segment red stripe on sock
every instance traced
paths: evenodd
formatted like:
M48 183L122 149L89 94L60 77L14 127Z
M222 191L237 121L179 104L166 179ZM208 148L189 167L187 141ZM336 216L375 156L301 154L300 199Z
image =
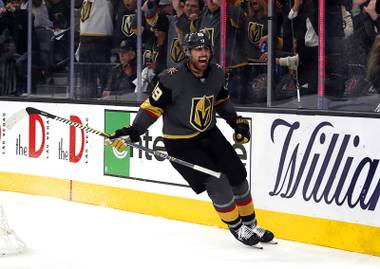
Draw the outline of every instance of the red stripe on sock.
M235 211L236 206L234 203L233 207L232 207L225 209L217 209L215 208L217 212L221 213L225 213L232 212L234 209Z
M244 206L252 202L252 197L250 196L248 197L246 198L248 199L238 202L236 202L238 206Z

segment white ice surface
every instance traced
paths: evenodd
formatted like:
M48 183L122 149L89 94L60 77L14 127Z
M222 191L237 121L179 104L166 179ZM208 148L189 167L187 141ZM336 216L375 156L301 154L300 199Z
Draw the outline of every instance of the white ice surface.
M27 253L0 257L0 269L96 269L163 268L259 268L290 268L294 269L315 268L321 269L336 268L350 268L380 269L380 257L372 256L281 240L278 245L264 245L264 250L253 249L237 242L227 230L127 212L118 210L66 201L58 199L0 191L0 202L3 206L10 225L27 245Z

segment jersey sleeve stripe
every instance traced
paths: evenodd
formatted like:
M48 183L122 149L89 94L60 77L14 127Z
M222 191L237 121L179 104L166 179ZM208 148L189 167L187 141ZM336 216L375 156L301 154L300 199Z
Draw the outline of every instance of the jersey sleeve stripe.
M163 137L169 139L188 139L193 138L200 134L200 132L196 132L191 134L185 135L177 135L167 134L163 134Z
M140 108L147 112L149 115L155 118L159 118L163 113L164 112L162 108L156 107L152 105L151 104L148 97L140 106Z
M215 105L216 106L220 105L227 102L229 99L229 97L227 97L225 98L216 100Z

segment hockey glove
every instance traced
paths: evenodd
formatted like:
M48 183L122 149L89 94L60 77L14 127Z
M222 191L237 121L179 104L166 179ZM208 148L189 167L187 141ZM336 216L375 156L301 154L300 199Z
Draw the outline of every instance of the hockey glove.
M233 138L236 143L240 144L244 144L249 142L251 137L249 123L247 119L243 118L240 116L238 116L234 125L235 134L234 132L233 137Z
M111 146L115 148L119 153L120 151L120 153L125 151L127 147L127 145L122 141L124 140L119 139L109 140L111 139L106 139L106 144L107 146Z
M125 136L129 136L130 139L132 143L138 142L140 140L140 136L137 130L134 126L127 126L120 129L118 129L108 138L112 140L113 139L119 138Z

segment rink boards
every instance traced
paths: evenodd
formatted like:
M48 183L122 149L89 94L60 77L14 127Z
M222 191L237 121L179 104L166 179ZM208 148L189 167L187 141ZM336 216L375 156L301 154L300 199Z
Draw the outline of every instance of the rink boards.
M251 121L252 141L244 146L233 145L247 169L260 225L272 229L281 238L380 256L380 212L378 203L380 192L379 152L380 146L377 141L380 133L379 119L347 117L319 116L248 112L240 112ZM137 107L106 106L94 105L12 102L0 101L0 189L5 190L51 196L81 202L100 205L208 225L223 227L206 195L195 195L180 176L171 166L169 162L135 149L122 153L115 152L112 148L104 147L103 138L80 129L37 115L30 116L22 120L10 130L5 128L5 121L17 111L29 106L108 132L132 122L136 114ZM162 123L159 119L142 138L142 145L157 150L163 150L161 131ZM232 138L232 130L222 119L218 119L218 126L228 138Z

